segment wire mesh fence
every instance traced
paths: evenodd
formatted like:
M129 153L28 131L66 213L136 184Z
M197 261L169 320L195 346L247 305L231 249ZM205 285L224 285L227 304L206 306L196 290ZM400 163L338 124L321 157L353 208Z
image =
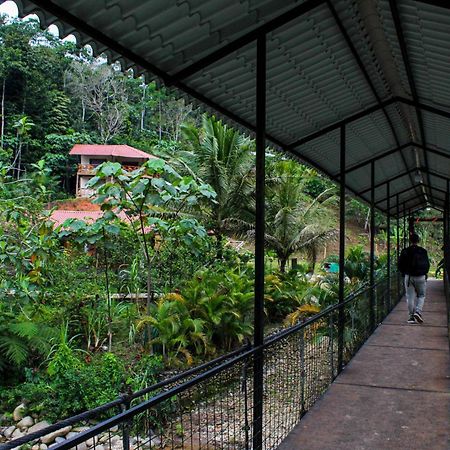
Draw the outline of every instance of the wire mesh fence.
M66 439L53 445L54 449L102 450L175 449L253 449L258 441L263 449L275 449L325 391L339 373L339 352L345 365L349 361L373 331L370 311L372 291L375 295L375 316L378 324L386 316L396 303L401 293L394 275L389 282L382 280L372 287L355 293L348 297L342 305L335 305L295 326L285 329L266 339L263 346L256 348L244 348L122 399L120 405L122 412ZM5 450L27 443L21 438L0 447ZM259 367L262 371L262 388L256 381ZM341 307L344 313L343 327L339 326L339 313ZM30 446L40 441L35 435L33 440L26 441Z

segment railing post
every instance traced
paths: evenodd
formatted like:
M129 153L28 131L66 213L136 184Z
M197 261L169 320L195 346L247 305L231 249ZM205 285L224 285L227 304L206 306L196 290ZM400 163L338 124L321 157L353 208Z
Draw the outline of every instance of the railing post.
M300 332L299 342L300 350L300 415L299 420L306 413L305 400L305 379L306 375L305 366L305 349L304 328Z
M256 209L255 232L255 272L254 345L258 349L254 355L253 418L253 450L262 450L263 436L263 371L264 367L262 346L264 339L264 255L265 221L265 140L266 118L266 36L263 34L257 37L256 50Z
M343 364L344 340L345 316L345 307L344 303L345 291L345 236L345 214L346 210L345 205L346 168L346 132L345 125L342 125L340 131L340 214L339 237L339 303L340 305L338 313L338 373L342 372Z
M375 328L375 322L376 314L375 310L376 304L376 298L374 286L375 278L375 187L374 189L375 181L375 164L373 160L371 163L371 191L370 214L370 275L369 281L370 287L370 328L372 332Z
M387 292L387 301L384 306L384 313L382 314L387 314L391 307L391 226L390 203L390 184L388 181L386 186L387 192L387 199L388 197L387 204L387 283L388 287Z
M130 450L130 423L128 420L123 422L122 433L122 444L123 450ZM121 411L123 412L129 410L131 405L130 395L129 392L122 395L123 402L121 405Z

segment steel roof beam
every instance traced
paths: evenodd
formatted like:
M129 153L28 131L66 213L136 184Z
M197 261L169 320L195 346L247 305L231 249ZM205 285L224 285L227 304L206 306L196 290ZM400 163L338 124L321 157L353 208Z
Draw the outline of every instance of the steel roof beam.
M410 170L400 173L395 176L381 182L375 185L375 189L381 187L386 184L394 181L408 175L413 172L418 170L416 169L410 169ZM370 191L372 189L368 188L361 191L361 195L363 195Z
M378 103L381 104L381 99L377 92L375 87L351 39L338 14L331 1L332 0L326 0L327 5L330 11L334 18L337 25L353 56L372 92ZM400 145L400 143L396 132L390 117L384 107L382 110L390 128L395 141L398 148ZM405 158L401 150L400 153L401 157L406 170L409 169ZM423 195L425 200L425 196L423 192L420 193ZM412 177L411 181L412 185L413 183Z
M378 188L386 184L391 182L408 175L413 172L422 171L432 176L443 179L444 180L449 180L450 178L424 167L420 167L422 168L417 168L411 169L405 172L403 172L387 180L381 182L376 185L375 184L375 188ZM361 196L370 191L370 187L360 192Z
M450 9L450 2L447 0L415 0L416 2L421 3L428 4L432 6L441 7L441 8Z
M420 144L414 144L415 146L420 147L425 147L428 152L435 154L447 159L450 159L450 152L447 153L447 152L440 150L429 147L426 147Z
M390 8L396 31L397 37L401 52L403 61L405 67L409 85L410 87L412 96L415 102L419 100L409 58L401 22L399 11L395 0L389 0ZM422 113L420 109L416 105L415 109L419 125L421 139L424 146L426 146L426 141ZM425 166L429 168L428 157L426 149L423 149L424 154ZM430 183L429 176L427 181ZM430 194L432 196L431 191Z
M401 214L399 212L399 217L401 217L405 215L404 213L408 210L412 213L416 213L423 210L428 207L430 207L439 211L443 212L443 210L439 207L435 205L434 204L425 206L424 206L421 201L420 203L415 203L410 209L406 208L402 209ZM394 207L389 208L392 210Z
M173 75L174 79L182 80L189 77L210 65L229 55L256 40L257 37L275 30L283 26L293 20L311 11L324 3L326 0L307 0L307 1L286 12L231 42L197 61Z
M337 12L330 0L326 0L327 5L341 33L349 48L351 53L368 85L379 105L383 102L382 101L366 69L364 64L361 59L349 35L337 13ZM398 147L400 144L391 120L384 108L383 107L383 112L388 122L395 140Z
M363 110L337 122L322 129L316 132L310 134L288 145L288 147L293 149L322 136L331 132L339 129L342 127L367 116L384 108L398 101L394 98L391 98L375 105L369 108Z
M404 189L400 191L393 194L391 194L389 198L391 198L397 195L401 195L405 193L410 191L415 188L415 186L411 186L409 187ZM432 190L434 190L441 193L446 193L446 191L436 187L422 183L420 185L424 186ZM381 203L386 202L388 198L386 197L382 199L381 199L376 202L377 205Z
M361 162L354 165L345 170L347 174L348 173L359 169L369 164L371 164L372 161L376 161L384 158L402 150L410 146L414 145L414 144L410 142L408 143L407 143L387 151L372 158Z
M428 172L430 175L443 180L448 181L450 180L450 178L443 175L434 171L429 170L431 171Z
M425 111L450 119L450 112L441 109L430 105L427 105L419 101L417 101L409 99L402 97L395 97L396 101L402 102L409 105L417 107Z

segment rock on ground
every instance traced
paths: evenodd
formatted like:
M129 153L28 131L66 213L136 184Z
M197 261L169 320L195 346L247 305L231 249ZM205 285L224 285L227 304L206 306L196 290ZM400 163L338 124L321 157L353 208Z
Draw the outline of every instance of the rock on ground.
M31 433L36 432L42 430L51 425L46 421L42 421L35 424L28 429L28 433Z
M11 437L14 432L16 428L15 426L11 426L7 428L6 429L3 433L3 434L7 439L11 438Z
M34 425L34 421L32 417L30 416L26 416L18 422L16 426L19 428L28 428Z
M58 437L64 436L72 430L72 426L66 426L68 427L61 428L61 429L42 437L41 440L42 443L47 444L51 443Z
M17 422L21 420L24 416L25 410L25 404L22 403L15 408L13 412L13 420Z

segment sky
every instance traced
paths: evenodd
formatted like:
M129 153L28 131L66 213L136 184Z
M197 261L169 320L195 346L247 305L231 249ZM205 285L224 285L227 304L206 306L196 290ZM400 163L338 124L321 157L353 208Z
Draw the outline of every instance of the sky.
M14 1L6 1L0 5L0 14L6 14L12 17L17 17L18 15L18 9Z
M18 10L17 6L14 1L6 1L0 5L0 14L5 14L15 19L18 15ZM59 36L57 25L51 25L48 29L49 32L56 36ZM70 35L62 39L65 41L76 42L74 35ZM33 15L28 16L28 17L37 19L37 16Z

